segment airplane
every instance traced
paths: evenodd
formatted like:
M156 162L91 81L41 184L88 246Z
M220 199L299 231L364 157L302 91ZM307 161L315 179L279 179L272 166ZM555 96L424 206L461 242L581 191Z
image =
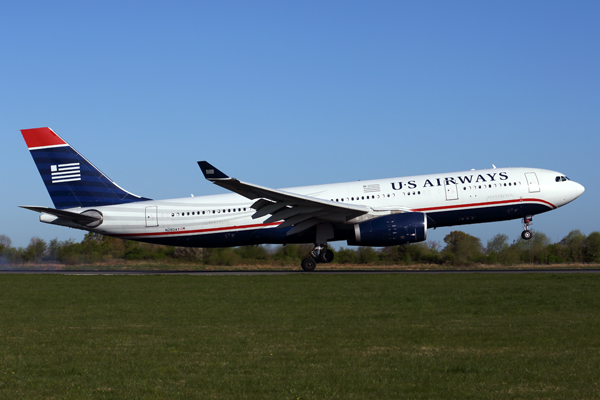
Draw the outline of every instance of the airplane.
M348 245L384 247L424 241L427 237L427 230L442 227L518 219L523 219L522 239L528 240L533 236L530 227L533 216L564 206L579 197L586 189L559 172L534 168L495 168L487 169L278 189L273 189L241 181L227 175L206 161L197 162L205 179L233 193L162 200L154 200L136 195L120 187L48 127L20 130L54 204L54 208L38 206L19 206L40 213L41 222L84 230L120 238L158 244L191 247L229 247L268 244L313 243L314 247L300 265L304 271L314 271L318 263L331 263L334 254L328 247L329 242L345 240Z

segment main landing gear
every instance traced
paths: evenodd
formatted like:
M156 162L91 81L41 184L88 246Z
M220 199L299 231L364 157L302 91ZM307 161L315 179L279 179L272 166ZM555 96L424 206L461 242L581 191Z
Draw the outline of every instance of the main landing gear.
M302 269L307 272L311 272L315 270L317 263L328 263L333 261L334 255L333 251L327 248L326 243L325 245L315 244L315 246L311 252L309 256L303 259L301 265Z
M524 229L522 233L521 234L522 239L526 240L530 240L532 237L532 233L529 229L529 225L531 225L533 216L525 216L523 220L524 225Z

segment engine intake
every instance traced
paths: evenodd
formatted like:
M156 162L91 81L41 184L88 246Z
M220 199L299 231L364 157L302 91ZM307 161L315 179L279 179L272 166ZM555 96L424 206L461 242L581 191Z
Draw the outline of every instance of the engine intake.
M418 242L426 240L427 236L427 217L425 213L417 212L392 214L376 218L354 225L354 230L355 236L353 240L347 240L348 245L373 246L379 247Z

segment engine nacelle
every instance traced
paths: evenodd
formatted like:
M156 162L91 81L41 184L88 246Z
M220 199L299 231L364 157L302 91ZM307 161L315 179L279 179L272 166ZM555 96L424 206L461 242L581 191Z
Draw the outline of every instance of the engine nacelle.
M427 237L427 217L425 213L417 212L411 212L407 213L391 214L376 218L354 225L354 230L355 236L353 240L347 240L348 245L371 246L382 247L424 241Z

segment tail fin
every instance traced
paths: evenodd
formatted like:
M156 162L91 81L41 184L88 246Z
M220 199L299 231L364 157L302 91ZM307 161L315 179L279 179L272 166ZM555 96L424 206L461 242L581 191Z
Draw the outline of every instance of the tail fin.
M23 136L54 204L55 208L62 209L80 207L89 207L118 204L148 200L149 199L134 195L121 188L49 128L43 128L27 129L21 130Z

